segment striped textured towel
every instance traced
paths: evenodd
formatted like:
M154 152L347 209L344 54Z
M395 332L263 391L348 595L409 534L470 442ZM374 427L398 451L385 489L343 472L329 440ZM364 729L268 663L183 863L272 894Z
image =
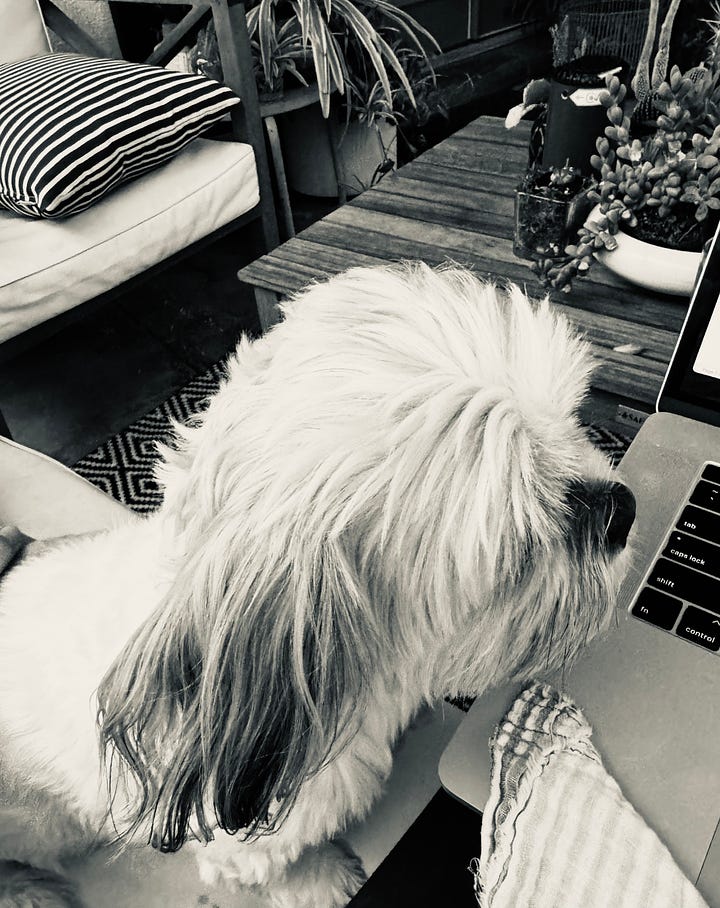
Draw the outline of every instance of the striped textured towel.
M491 793L483 813L481 856L472 863L479 908L674 908L707 908L706 904L674 862L668 850L627 801L614 780L608 775L590 739L592 730L582 714L571 701L547 685L533 683L521 693L498 728L490 744L492 755Z

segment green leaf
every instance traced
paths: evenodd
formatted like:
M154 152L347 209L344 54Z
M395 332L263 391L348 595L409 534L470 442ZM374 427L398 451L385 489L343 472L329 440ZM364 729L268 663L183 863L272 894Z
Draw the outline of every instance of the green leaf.
M412 104L415 105L414 94L404 71L393 51L381 37L369 21L350 0L335 0L336 11L345 18L348 25L354 32L357 39L367 53L380 81L388 99L392 98L392 92L386 67L383 58L383 48Z
M690 184L685 187L681 196L680 197L680 201L687 202L694 204L699 204L702 199L699 191L696 185Z
M614 104L607 112L608 117L613 125L620 127L623 122L624 117L622 108L618 105Z
M333 81L328 60L328 45L335 40L330 33L316 0L289 0L292 7L299 21L304 41L308 42L311 48L316 76L320 102L323 116L328 117L330 112L330 97L333 90L344 91L344 83L339 84Z

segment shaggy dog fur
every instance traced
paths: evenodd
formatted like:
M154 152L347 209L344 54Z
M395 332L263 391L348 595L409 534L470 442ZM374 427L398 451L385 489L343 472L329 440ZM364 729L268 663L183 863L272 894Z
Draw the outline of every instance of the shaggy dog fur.
M501 292L461 269L407 266L353 270L307 290L285 306L285 321L255 343L243 340L228 364L227 377L201 420L178 431L157 472L166 492L161 510L145 520L133 516L106 533L63 540L28 555L0 585L0 862L0 906L77 905L59 874L64 858L117 837L175 851L188 839L212 844L197 850L204 877L267 885L276 904L324 908L344 904L363 878L356 861L333 842L348 822L367 813L391 767L391 745L422 704L562 666L610 619L629 522L625 491L579 426L577 413L591 367L586 346L546 302L532 305L516 286Z

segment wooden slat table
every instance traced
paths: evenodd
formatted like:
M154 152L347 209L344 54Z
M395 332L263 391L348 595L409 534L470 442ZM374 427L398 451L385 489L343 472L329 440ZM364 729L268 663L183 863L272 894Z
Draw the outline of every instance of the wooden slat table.
M450 259L473 267L479 274L501 281L510 280L523 284L532 296L544 293L527 262L514 256L512 249L513 219L513 192L527 163L528 123L508 132L499 118L480 117L372 188L240 271L239 278L254 287L262 324L265 328L277 318L277 300L310 282L352 266L413 258L436 264ZM599 365L593 379L595 416L606 422L614 413L618 402L649 412L656 397L685 314L687 300L648 292L625 283L597 264L589 277L576 281L571 294L551 293L553 300L590 340ZM614 348L632 342L643 346L639 354L618 353Z

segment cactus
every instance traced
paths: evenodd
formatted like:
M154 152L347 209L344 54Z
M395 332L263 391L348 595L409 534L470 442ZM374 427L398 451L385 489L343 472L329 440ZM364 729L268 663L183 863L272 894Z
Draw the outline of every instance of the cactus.
M655 57L650 85L652 90L656 91L660 85L666 78L669 59L669 50L671 35L675 17L680 4L680 0L671 0L665 19L662 25L658 41L658 49Z
M650 81L649 66L655 39L659 9L659 0L651 0L648 16L648 24L641 53L631 85L638 100L642 101L650 91Z

